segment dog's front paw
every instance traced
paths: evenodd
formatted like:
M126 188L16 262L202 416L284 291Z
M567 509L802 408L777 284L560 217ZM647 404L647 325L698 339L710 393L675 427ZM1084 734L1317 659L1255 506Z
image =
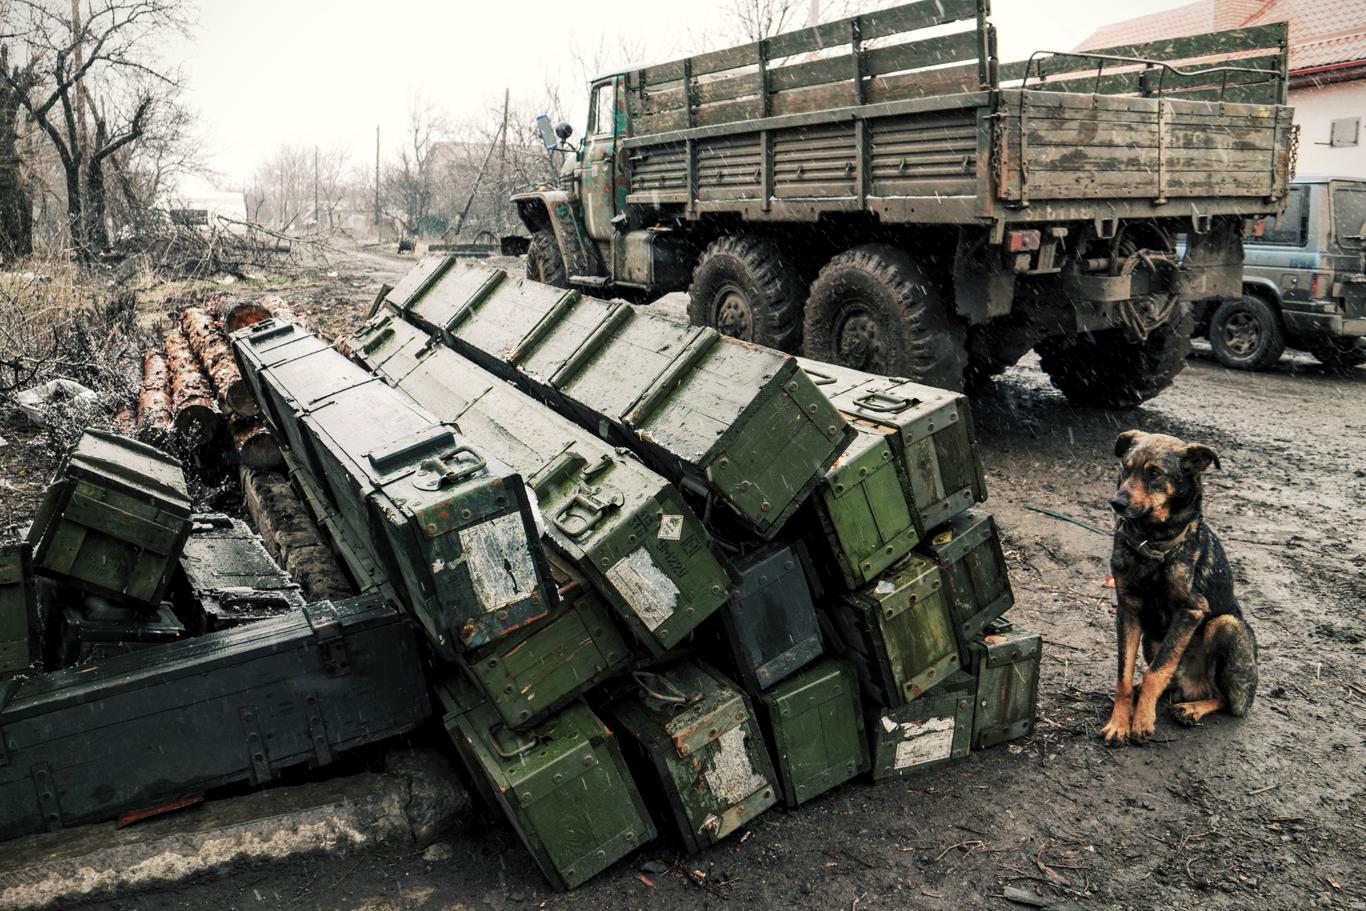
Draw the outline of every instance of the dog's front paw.
M1101 730L1101 735L1106 745L1114 746L1126 743L1130 736L1131 718L1131 710L1126 710L1129 705L1116 702L1109 721Z
M1144 742L1155 733L1156 720L1154 711L1144 711L1140 708L1135 714L1130 726L1130 740L1134 742Z

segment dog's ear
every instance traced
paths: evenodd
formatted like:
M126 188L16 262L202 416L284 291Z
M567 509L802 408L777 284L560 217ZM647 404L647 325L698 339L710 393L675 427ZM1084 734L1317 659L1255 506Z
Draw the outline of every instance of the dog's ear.
M1135 429L1123 432L1117 438L1115 443L1114 452L1115 456L1121 458L1127 454L1141 437L1146 435L1141 431Z
M1182 466L1190 473L1197 474L1206 470L1212 464L1217 468L1221 468L1220 460L1213 449L1203 444L1193 443L1186 446L1182 460Z

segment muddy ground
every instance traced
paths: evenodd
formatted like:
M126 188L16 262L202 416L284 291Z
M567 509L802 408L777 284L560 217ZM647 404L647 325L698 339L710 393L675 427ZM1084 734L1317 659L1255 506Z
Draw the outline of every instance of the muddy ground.
M714 850L688 858L664 840L654 843L570 895L551 893L509 828L492 820L432 851L386 851L304 859L98 903L121 909L504 909L763 908L924 909L1019 908L1003 896L1039 896L1032 904L1061 909L1366 909L1366 741L1366 676L1360 611L1366 597L1366 368L1337 377L1303 359L1288 357L1275 372L1243 375L1196 357L1173 388L1145 407L1123 414L1075 409L1064 402L1033 364L1018 365L975 401L976 426L988 473L989 502L1005 537L1017 602L1009 618L1046 636L1037 734L972 756L956 766L912 782L848 785L791 813L775 810ZM1253 713L1242 721L1219 715L1190 730L1160 717L1156 741L1140 747L1105 748L1096 733L1108 715L1114 676L1113 592L1104 587L1110 538L1029 509L1044 506L1105 527L1114 475L1113 438L1129 426L1205 442L1218 450L1223 468L1208 475L1207 516L1229 552L1244 609L1261 643L1261 686ZM390 275L383 258L368 257L356 273L290 292L291 303L340 328ZM13 449L0 451L3 478L19 469Z

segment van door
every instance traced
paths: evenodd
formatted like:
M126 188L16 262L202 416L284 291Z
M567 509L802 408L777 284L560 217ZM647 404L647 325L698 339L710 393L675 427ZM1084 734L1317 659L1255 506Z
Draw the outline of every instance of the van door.
M586 229L589 236L597 241L608 241L612 235L611 221L616 216L615 157L619 120L616 114L616 79L612 78L594 84L591 91L589 119L582 150L581 164L582 172L581 195Z

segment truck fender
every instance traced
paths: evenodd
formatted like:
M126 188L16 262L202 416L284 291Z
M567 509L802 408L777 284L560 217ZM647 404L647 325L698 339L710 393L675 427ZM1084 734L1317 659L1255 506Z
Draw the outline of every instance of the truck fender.
M1242 243L1240 218L1221 216L1213 219L1209 230L1203 233L1189 232L1185 252L1172 290L1180 299L1190 301L1235 298L1242 294L1244 253Z
M540 190L512 196L519 217L530 232L548 229L553 230L569 276L606 276L605 267L598 249L587 234L578 197L564 190Z

